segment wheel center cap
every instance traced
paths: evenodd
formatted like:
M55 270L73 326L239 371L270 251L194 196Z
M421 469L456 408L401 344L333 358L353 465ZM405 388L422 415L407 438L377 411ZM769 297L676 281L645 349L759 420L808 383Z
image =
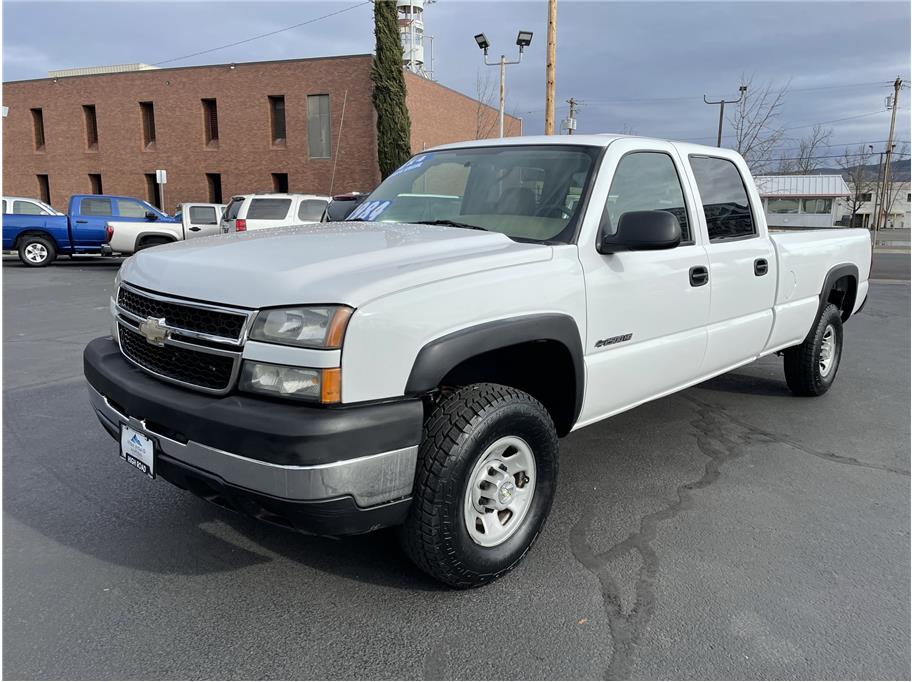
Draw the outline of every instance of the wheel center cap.
M511 481L506 481L499 486L498 491L498 501L503 505L507 505L511 503L515 494L515 483Z

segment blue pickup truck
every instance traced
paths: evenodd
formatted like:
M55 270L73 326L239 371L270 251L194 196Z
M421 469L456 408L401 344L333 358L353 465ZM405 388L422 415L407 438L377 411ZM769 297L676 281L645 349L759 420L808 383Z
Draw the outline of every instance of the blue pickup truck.
M107 222L114 220L121 222L176 222L175 218L169 216L146 202L130 197L106 195L73 195L70 200L67 214L28 213L6 212L16 206L16 202L4 202L4 210L2 218L2 248L6 251L17 251L22 264L31 267L42 267L50 264L60 254L95 254L110 255L110 249L107 245Z

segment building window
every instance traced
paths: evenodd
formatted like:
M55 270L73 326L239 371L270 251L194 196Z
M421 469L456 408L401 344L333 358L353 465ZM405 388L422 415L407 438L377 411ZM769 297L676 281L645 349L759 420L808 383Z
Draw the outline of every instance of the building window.
M38 191L38 195L41 201L47 204L51 204L49 184L49 177L46 173L37 175Z
M286 144L285 96L269 96L270 118L271 128L272 144L282 146Z
M91 151L96 151L98 146L98 134L96 110L95 105L83 105L83 109L85 124L87 150Z
M160 186L157 182L156 173L146 173L145 175L147 190L147 201L162 210L161 201Z
M202 99L203 114L204 122L204 137L206 145L214 147L218 145L219 138L217 104L215 99Z
M799 211L799 203L798 199L788 198L770 198L768 201L768 212L771 214L797 214Z
M44 151L45 145L45 132L44 127L43 112L41 108L32 108L31 112L33 124L35 151Z
M276 193L288 193L288 173L272 173L273 188Z
M831 214L832 210L832 199L814 198L810 199L802 199L802 213L807 214L815 214L820 215L827 214Z
M223 203L221 177L219 173L206 173L206 177L208 189L209 203L214 203L219 204Z
M154 106L152 102L140 102L142 125L143 143L144 149L154 149L156 140L155 122L154 111Z
M907 202L912 202L912 193L908 193L907 196Z
M89 174L90 186L90 193L93 194L99 195L103 194L102 185L102 181L101 174Z
M870 202L872 199L872 193L870 192L864 192L866 193L861 193L858 198L859 202Z
M309 155L310 158L330 158L330 124L329 95L307 95L307 128Z

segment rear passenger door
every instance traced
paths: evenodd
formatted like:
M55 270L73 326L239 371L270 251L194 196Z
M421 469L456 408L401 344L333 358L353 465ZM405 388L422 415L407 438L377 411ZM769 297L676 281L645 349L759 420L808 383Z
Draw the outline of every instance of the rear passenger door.
M694 227L698 208L686 181L681 158L670 143L630 138L612 142L598 176L611 178L606 197L602 182L597 183L578 246L585 277L587 304L587 330L586 337L587 389L580 423L596 420L681 387L697 378L706 348L706 327L710 305L710 289L702 282L709 264L700 232ZM674 213L682 229L682 242L676 248L652 251L633 251L602 254L595 249L599 231L612 234L626 211L659 210ZM592 230L589 219L594 209L600 211L599 230Z
M185 213L182 217L182 221L187 227L187 231L186 238L190 238L214 235L220 233L219 220L219 212L215 206L205 205L189 205L185 207Z
M702 209L700 217L708 234L709 278L712 298L708 331L708 345L704 363L704 374L723 371L756 358L765 346L773 325L773 314L777 277L777 263L772 244L767 235L761 235L756 213L761 207L751 203L748 183L753 181L743 160L691 154L689 159Z

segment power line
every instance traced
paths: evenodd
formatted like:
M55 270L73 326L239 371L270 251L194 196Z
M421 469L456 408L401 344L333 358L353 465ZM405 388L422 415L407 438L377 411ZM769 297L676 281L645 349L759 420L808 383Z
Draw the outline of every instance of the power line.
M594 105L603 104L671 101L685 101L698 100L697 96L689 95L685 96L680 96L629 98L593 99L580 100L579 102ZM825 90L852 89L864 87L884 87L893 83L886 81L872 82L804 88L786 88L787 94L802 92L812 92Z
M154 63L153 66L159 66L173 62L178 61L232 47L244 44L266 37L274 35L320 21L352 10L365 5L373 4L373 0L366 0L357 4L317 17L289 26L238 41L204 50Z

